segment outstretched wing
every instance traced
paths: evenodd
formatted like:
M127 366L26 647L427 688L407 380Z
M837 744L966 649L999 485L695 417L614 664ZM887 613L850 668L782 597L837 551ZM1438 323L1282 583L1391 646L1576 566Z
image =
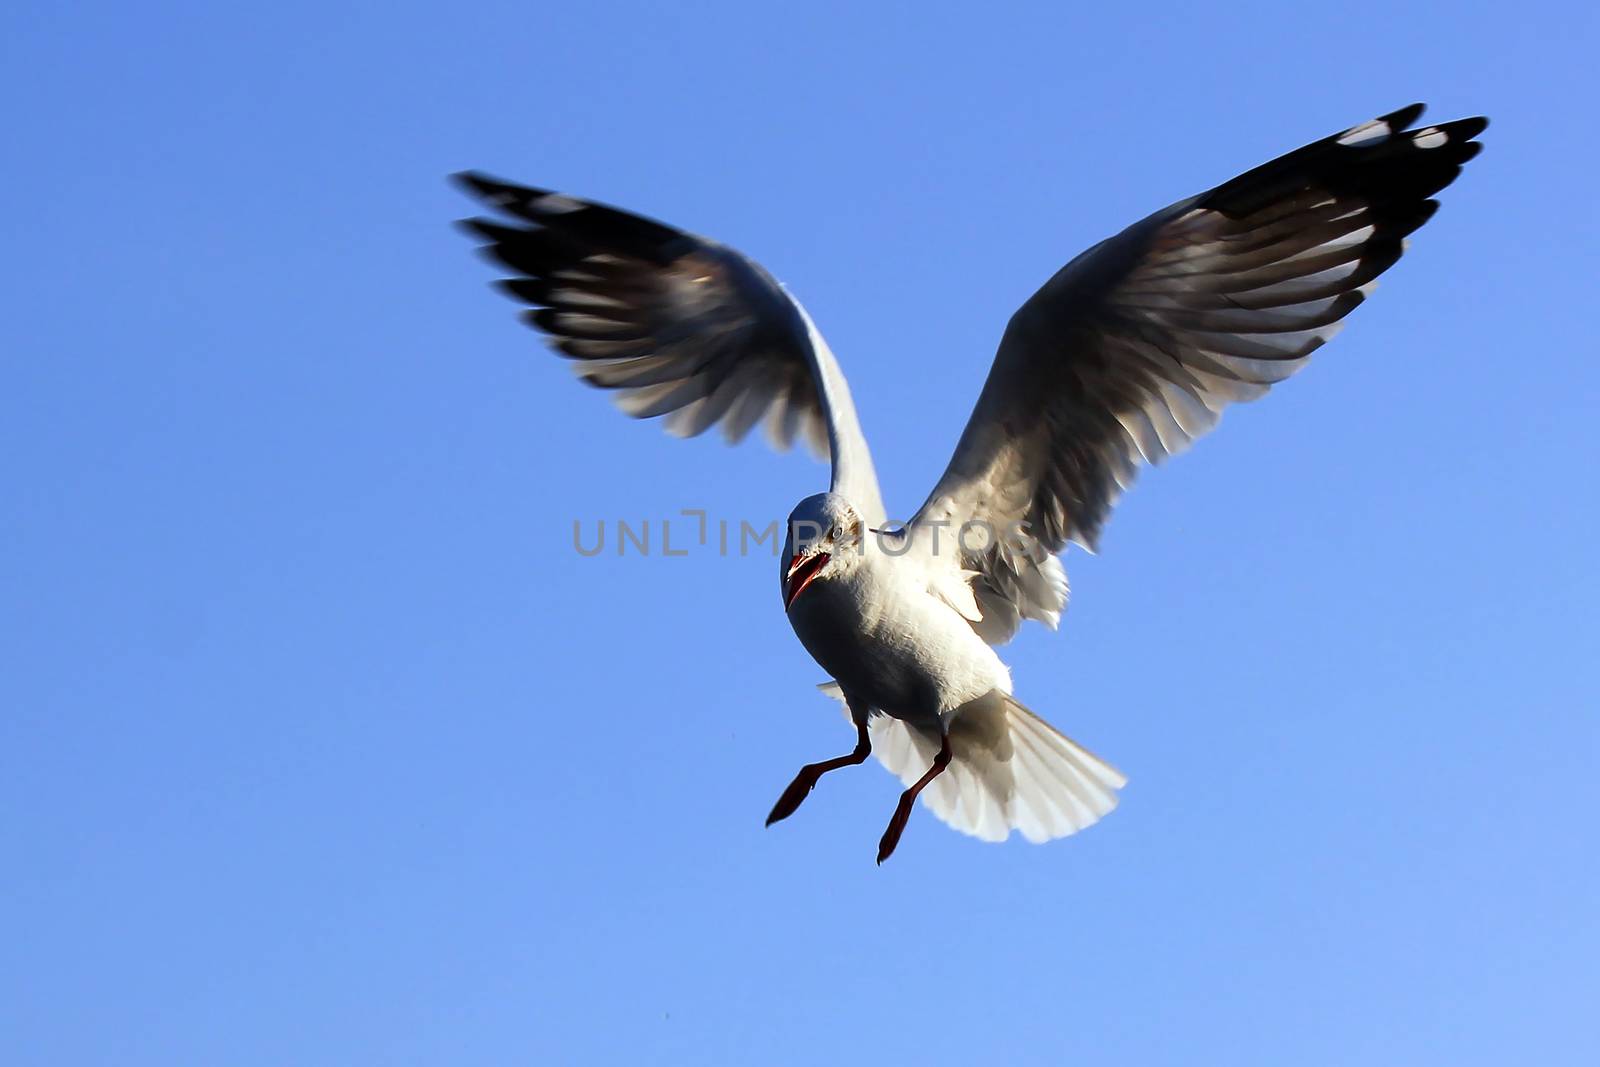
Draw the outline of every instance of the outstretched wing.
M883 509L873 466L842 371L802 307L759 265L724 245L612 207L469 173L456 176L462 188L515 221L466 220L463 227L487 242L485 252L518 274L500 284L511 297L535 307L524 315L572 365L583 382L615 392L616 405L634 418L665 416L668 431L691 437L719 424L729 442L739 441L763 419L773 445L786 449L798 436L833 461L833 488L851 500L871 525L883 522Z
M1488 125L1482 117L1407 130L1424 109L1416 104L1304 147L1197 196L1170 206L1083 253L1064 267L1013 315L977 405L944 475L912 523L970 527L954 562L970 572L982 620L974 626L991 643L1008 640L1025 617L1056 625L1068 588L1056 554L1071 540L1091 548L1117 496L1133 482L1140 461L1157 463L1214 427L1227 403L1255 399L1299 369L1400 256L1408 236L1435 213L1434 194L1449 184L1482 146L1472 140Z

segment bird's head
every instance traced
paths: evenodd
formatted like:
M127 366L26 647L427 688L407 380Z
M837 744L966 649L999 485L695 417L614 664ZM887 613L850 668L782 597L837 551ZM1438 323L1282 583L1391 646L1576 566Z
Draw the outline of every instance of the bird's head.
M785 611L789 609L809 585L818 580L835 578L852 570L860 564L865 526L860 516L844 497L834 493L822 493L807 498L798 504L789 517L785 544L780 558L782 565L781 579Z

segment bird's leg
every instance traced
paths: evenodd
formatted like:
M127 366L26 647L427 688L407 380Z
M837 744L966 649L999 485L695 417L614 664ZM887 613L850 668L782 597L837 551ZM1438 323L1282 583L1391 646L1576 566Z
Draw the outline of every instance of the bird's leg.
M907 823L913 805L921 790L942 773L952 759L949 735L942 732L940 748L930 768L921 778L902 793L894 814L880 841L876 863L881 865L893 852Z
M871 748L866 716L862 715L855 720L858 731L858 741L854 750L847 755L804 766L780 797L766 820L767 827L787 817L795 812L823 774L843 767L862 764L870 756Z

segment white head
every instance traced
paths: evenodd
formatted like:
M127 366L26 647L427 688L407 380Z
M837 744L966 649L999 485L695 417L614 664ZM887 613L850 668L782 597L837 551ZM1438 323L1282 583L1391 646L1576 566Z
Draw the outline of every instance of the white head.
M780 559L783 600L786 612L806 588L815 581L836 578L860 566L866 528L860 516L844 497L834 493L822 493L804 499L795 508L788 519L786 540Z

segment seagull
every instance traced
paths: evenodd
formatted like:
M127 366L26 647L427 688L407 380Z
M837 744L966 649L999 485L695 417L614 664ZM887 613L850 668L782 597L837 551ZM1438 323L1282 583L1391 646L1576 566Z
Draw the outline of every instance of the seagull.
M780 450L801 439L832 463L829 489L801 500L790 515L779 567L783 609L799 641L832 679L820 688L838 700L857 737L850 753L804 766L772 807L768 826L793 814L825 773L877 757L905 786L877 850L880 865L895 849L917 798L952 828L987 841L1005 840L1014 829L1032 843L1063 837L1094 824L1114 808L1126 777L1021 704L998 652L1028 619L1056 629L1069 595L1060 556L1070 541L1092 551L1111 508L1143 463L1159 463L1214 427L1228 403L1256 399L1299 369L1337 330L1439 206L1434 198L1481 149L1482 116L1414 128L1425 107L1417 103L1317 141L1153 214L1083 252L1048 280L1009 320L984 387L945 472L908 523L890 524L855 406L837 360L800 303L760 265L724 244L601 203L466 172L455 180L500 217L464 220L489 257L516 274L498 283L586 384L612 391L616 405L636 419L663 416L669 433L691 437L716 426L734 443L760 422Z

